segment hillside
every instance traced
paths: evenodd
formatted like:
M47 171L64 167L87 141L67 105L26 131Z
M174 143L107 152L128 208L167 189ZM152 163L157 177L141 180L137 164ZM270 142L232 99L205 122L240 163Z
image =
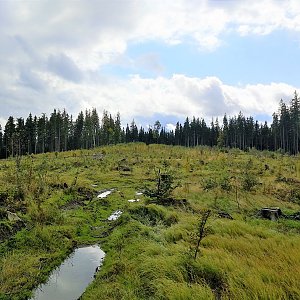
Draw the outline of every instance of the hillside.
M221 149L205 147L186 148L178 146L148 145L141 143L131 143L85 150L41 154L0 160L0 299L25 299L31 296L32 289L47 278L52 269L60 264L74 248L81 245L98 244L107 253L104 261L93 282L83 295L82 299L292 299L300 299L300 212L300 161L298 156L290 156L275 152L251 150L247 153L237 149ZM260 210L265 207L279 207L283 215L274 221L261 217ZM108 217L117 210L124 212L117 220L107 221ZM153 197L158 185L167 192L158 197ZM7 220L7 211L14 213L22 220ZM102 191L113 190L106 198L97 197ZM197 249L202 222L203 236ZM133 198L139 202L127 202Z

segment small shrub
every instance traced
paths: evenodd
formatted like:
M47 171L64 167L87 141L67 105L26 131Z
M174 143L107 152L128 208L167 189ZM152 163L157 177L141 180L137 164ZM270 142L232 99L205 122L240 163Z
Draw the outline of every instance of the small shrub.
M154 180L155 182L155 187L147 187L147 185L144 189L144 194L149 197L155 199L157 203L162 204L165 202L169 203L169 198L174 190L174 189L179 186L174 184L174 179L173 175L169 172L167 171L163 172L159 169Z
M299 204L300 204L300 189L298 188L292 188L290 192L290 194L289 201Z
M258 183L258 181L256 177L252 174L247 172L242 178L242 186L243 190L247 191L251 191Z
M217 187L217 183L215 179L211 178L205 178L207 179L203 179L202 184L203 189L205 190L209 190L213 189Z
M229 176L224 176L220 179L219 184L222 190L226 191L230 191L232 188L230 181L230 180Z

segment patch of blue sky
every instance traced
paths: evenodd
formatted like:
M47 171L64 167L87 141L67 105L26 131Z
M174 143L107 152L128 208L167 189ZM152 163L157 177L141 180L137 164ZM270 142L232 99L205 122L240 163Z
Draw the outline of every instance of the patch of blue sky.
M297 79L300 65L300 46L299 39L295 36L283 30L279 30L267 35L251 35L242 37L237 34L228 34L225 36L221 46L215 50L210 52L198 49L196 44L191 41L176 45L169 45L161 41L155 41L129 44L125 56L130 63L121 65L115 64L103 67L102 72L122 77L126 77L132 74L138 74L142 77L153 78L160 76L170 77L174 74L183 74L190 77L196 77L203 78L209 76L216 76L226 84L235 85L258 84L268 84L272 82L283 82L296 86L300 85ZM151 61L146 62L147 58L150 60L156 56L155 64L161 69L158 71L151 67ZM140 63L143 57L144 63Z
M273 120L273 117L271 115L265 114L257 114L253 116L253 117L255 121L257 120L260 124L264 124L266 122L269 124L271 124ZM277 107L276 110L274 112L278 111L277 110Z

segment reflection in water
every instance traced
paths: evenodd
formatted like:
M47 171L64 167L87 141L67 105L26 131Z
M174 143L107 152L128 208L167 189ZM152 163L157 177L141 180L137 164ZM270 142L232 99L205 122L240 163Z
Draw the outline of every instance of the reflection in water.
M39 286L31 300L75 300L80 297L88 285L93 280L93 276L97 267L101 264L102 259L104 258L105 254L98 246L89 246L87 247L79 248L74 251L73 254L64 261L61 266L52 273L47 283Z
M108 217L108 220L111 221L117 220L121 215L123 212L120 210L118 210L116 211Z
M99 198L105 198L112 193L112 190L108 190L103 192L102 192L96 197Z

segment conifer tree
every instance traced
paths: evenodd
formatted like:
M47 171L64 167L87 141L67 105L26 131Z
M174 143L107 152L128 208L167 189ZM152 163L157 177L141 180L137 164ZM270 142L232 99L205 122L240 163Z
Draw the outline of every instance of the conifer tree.
M121 142L121 120L120 113L118 112L115 118L114 127L114 143L117 144Z
M291 130L291 140L292 144L291 148L291 152L295 154L299 152L299 137L300 117L300 100L296 91L294 93L294 97L291 101L290 106L290 110Z
M34 153L35 148L36 132L36 128L31 112L25 122L25 129L27 149L26 150L28 154L30 154Z
M4 156L4 149L3 136L2 127L0 123L0 158L3 158Z
M78 116L75 122L74 127L74 133L73 137L74 143L74 147L75 149L79 149L83 148L83 137L84 119L84 115L82 111L81 111Z
M190 127L189 118L187 117L184 123L183 130L183 141L182 141L184 146L189 147L190 145Z
M43 153L46 151L47 133L47 125L48 121L45 114L43 113L41 117L38 119L37 124L37 152L39 153Z
M27 133L23 118L18 118L16 119L15 134L15 138L16 148L15 150L17 155L24 155L28 149L28 140ZM26 146L27 144L27 148Z
M9 117L4 129L4 145L6 154L5 156L7 157L11 155L12 156L14 156L15 152L15 140L14 142L15 136L15 127L14 118L11 116Z

